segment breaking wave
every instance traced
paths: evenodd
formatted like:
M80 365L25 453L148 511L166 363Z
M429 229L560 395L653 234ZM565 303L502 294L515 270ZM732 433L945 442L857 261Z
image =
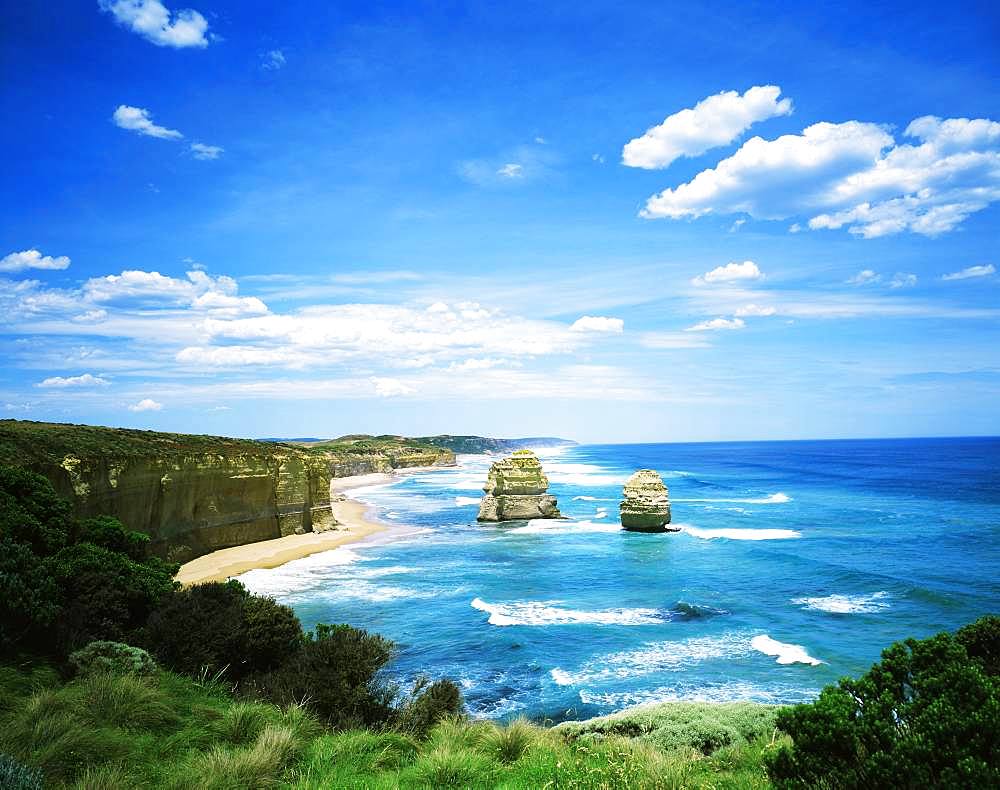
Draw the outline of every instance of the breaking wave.
M553 519L535 519L528 522L526 526L510 529L507 534L569 534L593 532L618 532L622 529L620 523L596 523L592 521L569 521ZM604 516L594 516L602 518Z
M702 503L726 503L749 504L782 504L792 501L790 496L782 492L777 492L766 497L756 498L682 498L672 499L673 502Z
M844 595L834 594L823 597L806 597L793 599L792 603L800 605L804 608L838 614L871 613L886 609L892 606L889 602L891 595L883 590L869 595Z
M457 496L454 501L455 505L459 507L472 506L480 504L480 498L473 497Z
M594 611L568 609L557 606L558 601L531 601L506 604L491 604L477 597L469 604L475 609L489 613L488 623L498 626L510 626L515 625L534 626L581 624L620 625L637 625L660 624L667 620L659 610L646 608L625 608Z
M795 539L803 537L800 531L786 529L762 529L740 528L702 529L681 524L681 531L698 538L710 540L720 538L735 540L747 540L752 541Z
M756 650L767 655L776 657L776 663L784 665L800 663L816 666L824 662L810 656L802 646L783 643L776 640L767 635L757 635L751 641L751 647Z

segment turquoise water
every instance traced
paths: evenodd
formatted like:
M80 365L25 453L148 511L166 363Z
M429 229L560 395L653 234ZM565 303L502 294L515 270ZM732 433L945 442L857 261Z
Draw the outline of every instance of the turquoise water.
M401 651L390 672L406 684L422 672L460 681L472 713L493 718L520 714L556 720L595 715L637 703L676 699L793 702L812 699L824 685L864 671L897 639L956 628L986 613L1000 611L1000 439L843 441L581 446L538 453L567 520L477 525L476 506L491 458L464 455L456 469L409 474L397 484L355 492L395 528L373 540L240 577L251 588L293 606L307 628L320 622L345 622L384 634L397 642ZM649 467L660 472L669 488L677 534L623 533L616 518L621 485L632 470Z

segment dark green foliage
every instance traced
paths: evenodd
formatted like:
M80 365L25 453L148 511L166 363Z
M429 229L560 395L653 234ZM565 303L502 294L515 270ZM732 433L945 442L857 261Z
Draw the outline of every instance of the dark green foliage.
M0 788L7 790L43 790L43 781L41 773L34 769L25 766L8 756L0 754Z
M274 668L289 658L301 649L304 637L300 622L290 607L279 604L272 598L252 595L244 599L243 614L246 632L246 644L245 659L250 671L265 671Z
M993 615L988 615L959 629L955 635L956 640L964 647L969 657L980 662L987 674L993 676L1000 675L1000 617Z
M384 638L350 626L318 624L314 633L308 634L301 650L275 670L255 676L251 681L259 694L281 705L301 703L335 727L374 725L389 721L393 714L392 704L397 690L385 682L380 673L393 656L393 644Z
M224 669L232 676L240 676L245 653L246 634L243 618L243 607L248 594L238 582L214 582L173 591L150 616L143 632L143 644L163 663L176 672L197 676L205 669L213 673Z
M997 733L1000 727L1000 679L987 671L983 660L994 661L998 651L996 618L985 618L962 630L958 637L945 633L923 640L910 639L896 643L882 653L882 660L858 680L844 679L838 685L825 688L817 701L781 711L777 725L792 737L794 746L781 748L769 759L768 769L776 788L1000 787L1000 765L997 761ZM976 655L972 658L963 643L968 643Z
M60 611L61 597L59 589L49 572L44 561L33 553L28 545L15 542L4 536L0 538L0 651L32 638L40 639L48 627L54 623Z
M80 523L79 534L79 542L86 542L105 549L123 554L137 562L141 562L147 558L147 547L150 539L148 535L128 530L118 519L107 516L99 516L84 520Z
M33 553L41 557L50 556L68 544L74 524L69 503L58 496L47 479L20 467L0 467L0 537L29 546Z
M400 729L421 737L425 736L438 722L447 717L462 714L464 710L464 701L459 686L447 678L432 683L428 678L421 677L417 682L407 703L401 708L397 725Z
M94 641L82 649L69 655L69 662L77 676L86 676L105 673L114 674L131 674L139 676L151 676L157 671L157 664L148 652L140 648L121 643L109 641Z

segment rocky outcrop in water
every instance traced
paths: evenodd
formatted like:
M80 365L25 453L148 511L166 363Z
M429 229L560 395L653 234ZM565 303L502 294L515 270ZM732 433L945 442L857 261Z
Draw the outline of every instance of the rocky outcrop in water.
M548 480L536 455L530 449L516 450L511 456L493 463L489 471L477 520L492 522L546 518L560 518L560 514L555 497L547 493Z
M620 504L620 517L623 528L628 530L648 532L680 531L666 526L670 523L671 515L668 491L659 474L652 470L645 469L635 472L623 486L623 499Z

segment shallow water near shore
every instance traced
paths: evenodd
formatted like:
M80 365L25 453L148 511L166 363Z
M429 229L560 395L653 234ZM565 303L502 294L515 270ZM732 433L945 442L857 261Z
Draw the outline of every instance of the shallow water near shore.
M864 672L893 640L953 629L1000 608L996 570L1000 565L1000 438L581 446L538 451L566 520L476 524L478 496L492 457L461 455L458 468L405 475L400 482L354 491L388 523L404 525L374 539L239 577L251 589L293 606L307 629L319 622L345 622L390 636L401 648L390 674L407 684L420 673L458 680L474 715L501 718L519 714L556 720L594 716L637 703L679 699L796 702L807 700L840 677ZM636 468L656 468L669 488L677 534L624 533L616 517L622 482Z

